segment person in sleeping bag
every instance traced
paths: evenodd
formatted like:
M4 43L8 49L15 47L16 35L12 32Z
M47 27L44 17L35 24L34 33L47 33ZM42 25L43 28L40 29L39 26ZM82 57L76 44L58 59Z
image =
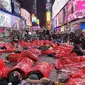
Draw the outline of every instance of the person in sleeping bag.
M17 71L14 71L10 73L8 77L8 82L11 83L13 84L11 85L18 85L22 79L22 78L21 74Z
M4 50L8 49L4 46L0 47L1 50Z
M42 78L39 80L33 80L29 79L23 80L21 81L21 85L55 85L47 78Z
M39 49L42 49L40 50L45 51L49 49L49 48L46 44L45 42L43 45L44 46L39 47Z
M79 56L83 56L83 52L77 44L74 44L74 48L72 52L74 52Z

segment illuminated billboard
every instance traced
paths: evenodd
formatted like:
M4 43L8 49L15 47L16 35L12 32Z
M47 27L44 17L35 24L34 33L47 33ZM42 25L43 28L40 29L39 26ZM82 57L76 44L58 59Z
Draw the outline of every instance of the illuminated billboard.
M30 17L30 13L24 9L22 7L21 10L21 15L26 21L26 25L30 25L30 20L31 22Z
M14 8L13 11L14 13L19 14L21 13L20 8L21 8L20 3L16 0L12 0L13 8Z
M50 12L46 12L46 16L48 22L49 21L51 20L51 13Z
M11 6L11 0L0 0L0 8L1 8L10 12L12 11Z
M49 29L50 31L51 21L51 14L48 10L48 12L46 12L46 20L47 26Z
M71 8L72 12L68 12L68 22L72 21L72 20L85 17L85 0L79 1L81 0L72 0L69 2L68 9L71 5Z
M52 7L52 18L54 18L65 5L69 0L55 0L55 1Z
M3 12L1 10L0 12L0 27L6 27L10 28L11 26L11 15Z

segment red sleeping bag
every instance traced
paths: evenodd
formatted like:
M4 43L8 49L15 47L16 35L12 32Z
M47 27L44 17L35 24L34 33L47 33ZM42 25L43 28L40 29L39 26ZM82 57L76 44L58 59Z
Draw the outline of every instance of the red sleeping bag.
M27 50L23 50L23 52L22 57L24 55L33 60L33 61L37 61L38 59L38 58L37 54L32 53L32 52Z
M0 53L7 53L15 51L15 48L10 44L12 43L6 43L8 44L3 44L4 47L6 47L6 49L0 49Z
M45 51L41 51L41 55L42 54L48 55L54 53L54 51L53 50L49 50L49 49Z
M48 63L44 62L42 62L38 64L33 68L32 69L28 74L31 72L38 71L42 73L43 77L47 77L48 78L50 74L50 73L52 70L52 66Z
M30 70L31 70L32 66L34 63L31 59L27 58L24 58L23 60L19 62L16 66L11 69L10 72L20 70L18 71L22 72L24 78Z
M66 85L85 85L85 79L77 78L73 78L69 80Z
M28 47L28 45L29 47L28 42L22 41L18 43L21 45L24 49L24 47Z
M49 40L45 40L42 42L48 45L52 44L51 43Z
M55 55L56 53L55 57L58 58L65 57L69 57L73 49L73 48L66 47L62 46L58 46L58 47L55 51Z
M72 74L71 78L69 80L66 85L85 85L85 69L81 70L80 70Z
M67 56L67 53L65 51L61 50L56 50L55 53L55 58L61 58Z
M14 53L9 54L8 59L10 62L18 62L22 60L22 59L26 57L23 56L22 58L21 54L17 53L12 52Z
M43 41L38 40L34 40L34 42L33 40L34 46L39 46L39 47L43 45Z
M33 53L39 55L41 54L40 50L36 49L31 47L29 50Z
M71 67L72 66L72 67L75 66L77 64L78 65L78 63L80 64L80 63L85 61L85 58L81 56L79 57L79 56L71 56L71 57L66 57L66 58L63 58L56 61L54 61L54 65L55 65L56 69L61 69L61 68L65 68L70 66ZM72 66L72 65L74 65ZM79 65L80 66L80 65Z
M15 52L11 53L8 57L8 60L12 62L18 62L25 58L27 58L27 57L35 61L39 60L38 59L38 58L35 54L30 51L24 50L22 50L21 53L13 53Z
M7 77L8 72L8 68L6 66L4 62L4 60L0 60L0 78L5 77Z

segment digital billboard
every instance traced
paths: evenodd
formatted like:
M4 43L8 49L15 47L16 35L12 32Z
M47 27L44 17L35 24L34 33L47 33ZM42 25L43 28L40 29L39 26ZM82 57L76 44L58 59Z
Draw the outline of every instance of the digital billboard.
M12 0L13 6L14 7L13 12L17 14L20 14L21 12L20 10L21 6L20 8L20 3L18 1L14 0Z
M52 7L52 18L54 18L65 5L69 0L55 0L55 1Z
M11 26L11 15L3 12L1 10L0 12L0 27L6 27L10 28Z
M13 29L15 29L19 30L20 28L20 18L15 16L12 16L12 21L11 19L12 23L11 22Z
M61 10L57 16L57 26L61 26L64 22L64 14L63 9L62 12Z
M11 0L0 0L0 8L4 9L10 12L12 12L11 5Z
M31 22L30 17L30 13L26 10L22 8L21 9L21 15L26 21L26 25L30 25L30 20ZM31 21L36 22L36 17L35 16L33 17L32 15L33 20Z
M80 0L72 0L69 2L69 5L68 5L68 22L69 22L75 19L82 18L85 17L85 0L80 1ZM70 7L70 6L72 6ZM70 9L69 8L70 8Z

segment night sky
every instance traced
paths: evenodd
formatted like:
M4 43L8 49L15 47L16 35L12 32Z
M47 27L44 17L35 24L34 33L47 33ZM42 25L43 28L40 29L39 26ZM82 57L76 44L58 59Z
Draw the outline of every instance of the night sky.
M41 27L46 25L46 15L45 17L46 12L46 8L44 7L46 7L45 3L46 5L46 0L37 0L37 15L40 20L40 25Z
M46 15L45 17L46 13L46 0L37 0L37 16L40 20L40 25L41 27L46 25ZM22 8L26 9L26 10L32 14L33 12L33 6L34 0L16 0L20 2ZM54 2L54 0L51 1Z
M40 20L40 24L41 28L43 26L45 26L45 18L46 20L45 15L46 12L45 9L46 0L37 0L37 16ZM21 7L25 9L32 14L33 12L33 6L32 8L34 0L17 0L21 3Z

